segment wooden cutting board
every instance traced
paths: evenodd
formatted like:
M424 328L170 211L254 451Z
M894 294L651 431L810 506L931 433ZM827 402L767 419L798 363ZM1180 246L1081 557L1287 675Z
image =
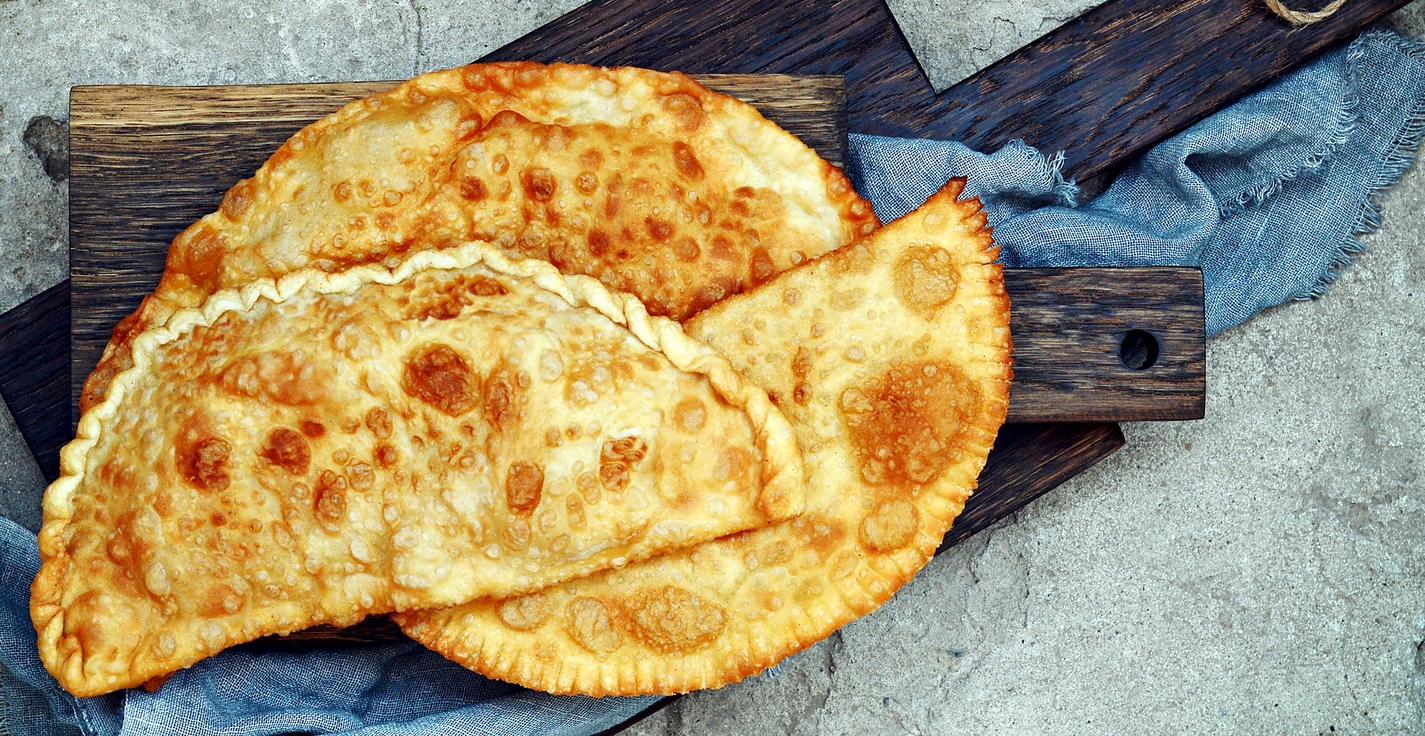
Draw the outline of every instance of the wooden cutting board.
M1070 175L1087 176L1110 170L1131 155L1201 118L1403 4L1405 0L1354 0L1324 24L1293 31L1252 0L1193 0L1173 5L1146 0L1112 0L942 94L931 89L882 0L714 0L596 0L488 56L486 60L517 59L634 65L704 74L785 72L844 76L848 126L856 132L957 138L985 150L1018 136L1045 150L1067 149ZM164 244L186 223L215 208L222 191L234 181L210 175L183 193L132 186L151 165L196 172L242 150L264 156L276 143L227 135L228 148L135 162L108 148L86 148L85 134L97 143L107 120L103 109L76 115L71 241L78 259L75 284L65 282L0 317L0 391L47 472L54 472L59 444L69 437L70 387L85 375L108 329L89 307L104 304L110 318L127 310L106 297L108 289L127 299L156 280L156 272L124 266L100 281L83 282L85 248L103 234L105 207L122 204L116 221ZM1008 280L1017 315L1040 315L1030 324L1015 322L1019 376L1012 408L1017 420L1200 417L1202 384L1178 384L1165 395L1141 394L1150 410L1120 402L1109 413L1062 409L1087 391L1111 398L1114 388L1144 373L1093 371L1118 359L1124 337L1144 312L1167 314L1201 336L1201 282L1185 272L1093 273L1073 270L1012 274ZM1100 421L1078 424L1028 423L1005 426L972 500L945 540L947 545L967 537L1113 452L1124 442L1115 424ZM234 120L210 114L193 120L145 118L149 134L175 143L200 134L222 136ZM1098 340L1057 340L1100 307L1138 313ZM359 89L306 85L330 110ZM309 109L270 123L292 132L322 112ZM1065 380L1067 369L1083 363L1075 348L1097 361L1086 379ZM205 203L172 220L175 195ZM85 100L113 102L96 90L77 90L80 114ZM70 370L71 297L75 306L75 370ZM1158 346L1172 358L1178 337ZM1200 382L1201 365L1186 369Z
M1217 109L1404 4L1405 0L1353 0L1326 22L1292 30L1253 0L1196 0L1168 5L1150 0L1111 0L939 95L933 91L882 0L843 0L807 3L796 0L719 0L711 4L686 0L596 0L489 55L485 60L514 59L636 65L701 73L796 72L845 76L848 127L855 132L953 137L985 150L1018 136L1045 150L1067 150L1068 174L1086 176L1107 171L1128 157ZM71 372L69 347L71 286L67 280L0 317L0 392L48 476L56 473L58 449L70 436L70 387L84 376L93 354ZM1101 422L1075 425L1012 425L1002 433L976 498L950 536L963 535L1009 512L1114 451L1123 442L1115 426ZM120 191L118 181L76 179L71 186L71 208L82 215L73 222L72 241L84 245L86 222L82 213L96 190ZM192 214L211 211L229 181L207 180L209 203ZM149 200L135 203L137 225L169 203ZM309 110L284 122L295 129L322 111ZM1025 385L1030 379L1035 360L1021 360L1018 379ZM165 243L181 225L169 223L157 238ZM254 156L272 148L268 140ZM1015 407L1028 406L1017 394Z
M395 86L394 82L368 83L197 87L110 86L73 88L70 105L71 422L83 382L99 359L114 326L157 286L172 238L215 207L228 187L249 176L296 130L354 100ZM1134 268L1124 269L1014 270L1005 275L1013 307L1016 376L1011 395L1011 422L1159 419L1193 419L1202 416L1205 372L1201 274L1196 269ZM744 99L837 165L844 165L847 141L844 79L839 76L705 75L698 78L712 88ZM1131 333L1148 337L1157 348L1151 365L1127 365L1121 356L1123 340Z

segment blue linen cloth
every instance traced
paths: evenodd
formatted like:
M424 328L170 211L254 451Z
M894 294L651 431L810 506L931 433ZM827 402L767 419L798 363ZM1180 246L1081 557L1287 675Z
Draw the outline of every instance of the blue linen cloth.
M1377 28L1158 145L1128 166L1100 197L1076 207L1077 187L1059 177L1061 156L1048 159L1018 140L987 156L957 143L852 135L850 171L858 191L872 201L878 215L886 222L915 208L953 176L968 176L966 195L979 195L988 213L1006 267L1110 266L1197 266L1203 268L1207 331L1214 335L1284 301L1319 296L1361 246L1356 237L1380 226L1375 195L1393 184L1413 162L1425 123L1425 49L1420 42Z
M1361 246L1355 237L1378 226L1379 214L1373 198L1411 165L1425 122L1425 47L1387 31L1372 31L1154 148L1126 169L1101 197L1077 207L1078 188L1060 177L1061 156L1047 158L1019 141L986 156L955 143L855 135L851 140L852 180L887 222L917 206L952 176L968 176L968 193L983 200L1007 266L1136 265L1198 265L1205 273L1208 330L1214 334L1284 300L1318 295ZM138 688L98 698L76 699L63 692L38 661L28 610L29 586L39 566L35 535L4 518L0 523L0 735L82 732L87 735L341 733L392 736L408 734L586 734L612 727L656 702L657 698L554 697L479 677L413 643L336 648L300 653L260 653L231 649L176 674L154 694Z
M414 643L337 647L298 652L257 653L233 648L177 673L155 693L136 688L97 698L74 698L63 691L37 660L35 632L28 613L29 587L40 566L35 534L0 516L0 657L9 672L0 673L0 702L5 703L0 733L6 736L79 732L87 736L221 736L300 733L336 733L366 736L548 735L573 736L604 731L630 718L657 701L657 697L598 698L548 695L482 677Z

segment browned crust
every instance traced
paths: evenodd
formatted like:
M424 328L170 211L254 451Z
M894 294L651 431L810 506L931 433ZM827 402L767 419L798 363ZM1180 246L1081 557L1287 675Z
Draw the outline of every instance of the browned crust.
M498 62L429 73L409 81L388 92L357 101L296 133L250 178L229 189L220 210L199 220L174 239L158 289L116 327L96 369L87 377L80 399L81 412L101 402L114 375L131 366L131 341L136 334L161 323L176 309L195 306L218 289L240 287L254 276L240 272L226 274L211 265L216 253L241 254L254 244L235 241L237 231L264 206L278 206L283 168L315 155L321 140L357 128L372 110L393 106L408 107L414 117L439 100L456 99L472 111L477 121L488 123L504 110L536 123L557 123L565 111L551 106L544 98L544 90L557 86L550 80L568 77L593 85L612 84L615 91L653 87L660 99L683 95L696 99L711 116L723 116L746 122L775 141L781 152L766 159L797 159L809 156L838 219L839 236L823 244L809 243L804 257L813 257L867 233L879 225L869 203L858 195L840 170L815 156L806 146L742 102L710 90L682 74L622 67L605 69L580 65ZM689 292L711 287L724 297L758 282L749 246L739 245L740 271L731 279L705 267L689 269L695 274ZM642 290L637 275L627 284L632 263L610 269L599 276L609 286L634 293L650 305L650 313L682 319L696 312L702 302L696 299L661 311ZM417 240L373 252L349 254L327 270L344 268L441 244ZM295 266L287 265L259 276L279 277ZM451 135L468 136L472 132L456 128ZM778 271L790 263L776 263Z
M963 436L964 461L949 467L914 499L921 521L906 545L879 555L849 542L842 549L858 558L853 570L808 599L791 602L737 636L722 636L710 645L677 657L626 644L602 656L572 643L565 630L550 623L531 631L516 631L501 624L498 601L479 601L449 609L407 612L394 617L411 637L478 673L553 693L598 695L672 694L725 685L764 670L881 605L929 561L972 491L1006 414L1012 369L1008 298L985 216L977 199L958 201L965 180L952 180L900 226L906 228L955 228L977 246L966 266L973 271L982 337L972 347L975 358L968 367L982 396L981 410ZM543 591L551 601L595 599L612 612L610 628L628 640L634 631L618 603L627 590L667 584L685 587L701 597L712 598L715 585L699 579L697 557L701 549L708 558L732 559L721 552L741 551L737 539L749 539L747 550L768 550L773 539L798 539L797 527L836 522L837 510L870 498L862 486L820 483L816 455L807 456L808 511L796 521L708 543L691 552L676 553ZM828 274L863 257L854 244L800 267L749 294L717 304L688 323L690 333L701 339L724 337L714 344L764 388L778 381L759 367L761 354L737 335L752 302L791 283L803 284L809 277L831 290ZM807 417L791 409L787 414L806 452ZM901 229L894 222L865 242L871 246ZM716 599L732 621L734 601ZM832 568L839 558L830 552L823 557ZM842 494L838 502L825 499L828 492Z
M647 347L662 354L678 371L703 375L721 400L745 413L763 459L762 484L755 502L763 522L791 518L800 513L804 503L801 461L789 425L763 391L748 381L712 348L687 336L677 323L648 315L637 298L609 290L592 278L560 275L551 265L534 259L512 262L484 243L472 243L443 251L418 254L391 272L378 266L357 267L334 275L308 269L293 273L279 281L256 281L239 290L220 291L199 308L175 311L165 324L138 335L133 342L136 367L115 377L113 393L81 418L77 436L61 452L61 476L45 491L43 525L39 537L42 566L31 586L30 614L37 631L40 659L68 692L86 698L141 684L217 653L184 641L176 643L178 655L162 659L86 651L79 637L65 627L94 625L94 621L71 611L75 560L68 545L78 495L102 496L114 490L104 485L102 470L92 482L98 489L86 488L91 451L121 413L125 397L135 394L159 347L190 334L195 327L210 327L228 313L245 311L259 302L277 304L311 291L324 294L347 294L368 283L392 284L412 281L427 271L467 268L475 264L527 282L577 308L595 312L625 329ZM246 611L241 618L207 621L220 628L226 646L293 629L292 611L276 607ZM130 635L141 640L154 632L139 619L121 633L110 626L99 639L106 644ZM370 609L356 612L354 620L313 619L311 610L296 629L317 623L351 624L366 614L385 612ZM124 593L101 584L91 585L80 598L96 593L123 604ZM129 570L97 569L85 572L99 580Z

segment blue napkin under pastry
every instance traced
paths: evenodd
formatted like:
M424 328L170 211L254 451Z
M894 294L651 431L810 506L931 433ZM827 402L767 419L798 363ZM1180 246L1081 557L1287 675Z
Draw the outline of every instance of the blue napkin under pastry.
M850 174L886 222L913 209L954 175L969 177L967 195L979 196L987 208L1006 267L1196 265L1205 273L1207 330L1213 335L1283 301L1318 296L1361 247L1357 237L1379 226L1376 197L1410 166L1425 126L1425 44L1375 29L1155 147L1124 170L1102 195L1080 206L1077 187L1060 176L1062 156L1048 158L1019 141L987 155L950 142L852 135ZM612 727L652 705L658 698L555 697L482 678L413 643L343 647L291 653L231 649L176 674L154 693L133 689L97 698L75 699L60 689L39 663L28 609L29 587L39 565L35 534L0 517L0 734L183 735L318 733L381 734L589 734Z

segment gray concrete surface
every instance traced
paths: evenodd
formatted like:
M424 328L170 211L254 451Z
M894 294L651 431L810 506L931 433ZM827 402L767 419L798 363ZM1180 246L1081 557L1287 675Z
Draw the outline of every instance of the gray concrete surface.
M770 672L722 690L694 695L636 726L633 733L1261 733L1425 733L1425 390L1425 174L1416 169L1385 199L1385 229L1367 239L1370 249L1321 300L1284 305L1210 342L1207 418L1201 422L1125 425L1125 450L931 564L886 606ZM0 309L7 308L63 278L67 192L60 151L37 118L64 121L68 86L107 82L168 84L400 78L470 60L577 5L579 0L509 0L465 6L454 1L270 3L0 0ZM1090 3L1016 0L894 0L892 5L937 87L946 86L1048 30ZM1392 19L1403 31L1425 36L1425 11L1411 6ZM13 449L1 450L0 473L23 464Z
M1368 240L1371 248L1322 300L1284 305L1210 342L1207 417L1199 422L1124 425L1126 449L933 562L886 606L771 672L716 692L695 694L639 725L633 733L762 734L1021 734L1393 734L1425 732L1425 477L1425 348L1425 173L1417 168L1386 202L1387 230Z
M1094 0L984 0L977 2L962 0L886 0L934 88L943 90L1054 29L1064 22L1099 4Z

